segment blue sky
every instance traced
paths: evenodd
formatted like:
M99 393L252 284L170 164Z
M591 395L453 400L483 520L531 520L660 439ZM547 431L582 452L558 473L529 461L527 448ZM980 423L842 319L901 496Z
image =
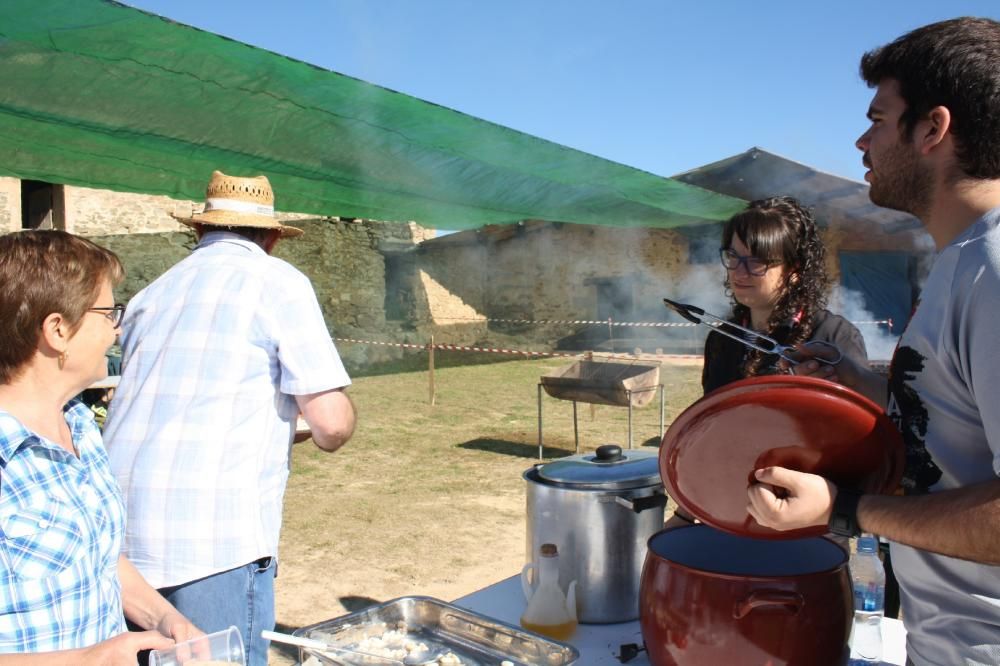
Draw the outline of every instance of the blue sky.
M670 175L733 155L755 145L838 175L860 180L864 171L852 142L865 129L865 114L871 93L856 74L860 54L922 24L959 15L1000 16L999 0L775 1L740 2L651 0L386 0L125 0L127 4L594 154L661 175Z

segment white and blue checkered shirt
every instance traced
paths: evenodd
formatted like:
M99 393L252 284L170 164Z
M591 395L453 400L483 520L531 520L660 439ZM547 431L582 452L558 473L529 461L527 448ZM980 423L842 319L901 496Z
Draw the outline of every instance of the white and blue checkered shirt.
M26 429L16 418L0 409L0 654L62 650L89 646L125 631L118 566L125 525L124 502L110 469L101 436L89 408L74 400L63 409L79 458L54 443Z
M346 386L351 383L329 334L309 279L286 262L267 255L259 246L227 231L207 233L192 254L166 272L129 302L122 328L123 374L110 408L104 434L113 470L126 496L129 519L124 552L154 588L173 586L231 569L277 553L284 490L288 474L288 455L299 411L294 397Z

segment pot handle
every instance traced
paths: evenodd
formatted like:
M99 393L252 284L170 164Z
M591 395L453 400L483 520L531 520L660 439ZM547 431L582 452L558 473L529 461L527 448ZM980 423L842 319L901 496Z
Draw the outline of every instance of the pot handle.
M667 496L664 494L654 494L649 496L637 498L631 500L615 495L613 500L618 504L636 513L639 513L647 509L663 507L667 502Z
M737 619L742 619L758 608L769 607L782 607L793 615L797 614L804 605L804 600L801 594L779 590L771 590L766 589L752 591L746 598L734 604L733 617Z
M530 581L529 580L528 572L533 569L537 571L537 567L534 563L530 562L524 565L521 572L521 580L522 590L526 601L530 601L533 593L533 589Z

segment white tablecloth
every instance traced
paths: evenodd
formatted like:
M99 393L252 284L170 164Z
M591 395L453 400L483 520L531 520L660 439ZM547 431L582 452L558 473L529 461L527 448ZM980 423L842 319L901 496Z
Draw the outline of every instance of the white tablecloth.
M608 666L621 664L617 657L621 645L632 643L642 645L642 637L638 621L616 624L581 624L569 642L581 652L580 666ZM454 604L517 626L525 606L519 576L513 576L483 589L455 600ZM882 624L883 644L883 664L897 666L905 665L905 631L900 620L884 619ZM628 663L629 666L651 666L646 653L642 652Z

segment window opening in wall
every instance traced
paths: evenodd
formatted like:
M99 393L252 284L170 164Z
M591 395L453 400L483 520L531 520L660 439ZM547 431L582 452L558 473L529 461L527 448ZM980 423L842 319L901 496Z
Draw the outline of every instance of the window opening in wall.
M64 213L63 190L62 186L42 181L21 180L21 195L22 229L65 229Z
M597 318L603 320L610 317L616 321L626 321L632 318L634 310L633 287L633 278L623 277L621 278L601 278L592 280L596 288L597 302Z
M416 319L416 301L414 293L414 287L416 279L414 262L411 255L397 254L385 254L385 287L384 308L386 320L413 324Z
M723 225L719 224L708 224L695 227L685 227L679 230L688 240L688 264L693 265L704 265L717 263Z

